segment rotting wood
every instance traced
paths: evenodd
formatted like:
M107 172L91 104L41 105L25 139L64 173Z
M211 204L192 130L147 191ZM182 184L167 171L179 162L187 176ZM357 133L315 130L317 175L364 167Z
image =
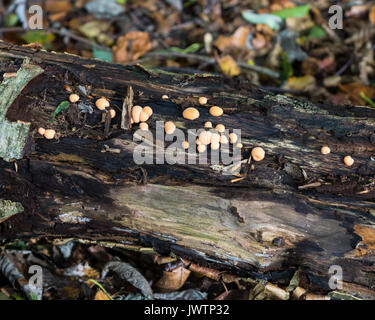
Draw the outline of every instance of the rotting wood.
M8 110L6 117L12 124L18 120L31 123L30 131L35 142L35 152L17 162L18 173L10 162L0 161L0 197L15 202L20 202L25 209L23 213L13 216L0 226L0 238L6 240L35 236L66 237L149 246L161 254L171 253L201 265L273 282L288 283L298 267L308 280L302 287L311 293L315 288L327 293L330 265L341 265L345 283L351 283L344 291L358 297L375 298L373 289L375 284L373 234L375 218L374 185L375 163L371 158L375 150L375 109L361 107L339 107L327 104L317 104L270 93L259 89L246 82L203 75L188 75L151 71L137 66L127 67L66 55L13 46L0 41L0 71L15 72L26 57L45 71L26 87L28 94L20 97ZM82 122L78 121L79 110L72 108L49 124L50 116L58 104L66 99L65 82L73 88L82 85L90 88L93 100L104 95L121 111L125 89L131 86L134 91L134 103L151 106L154 110L150 130L155 131L154 121L173 120L181 129L202 127L205 121L219 122L208 114L208 106L199 106L201 117L193 122L181 118L183 108L196 105L200 96L208 97L210 104L222 106L226 114L218 120L228 128L242 128L243 158L248 160L252 146L260 146L266 150L266 159L260 163L251 163L252 169L246 178L232 184L233 176L225 176L209 165L135 165L132 154L136 145L130 130L121 130L121 115L112 122L113 128L106 137L99 110L84 116ZM35 132L42 125L53 125L62 138L50 142L40 138ZM342 160L349 153L356 159L353 167L346 167ZM327 157L319 152L322 145L329 145L332 151ZM101 152L109 149L119 149L121 153ZM162 93L171 97L168 101L161 100Z

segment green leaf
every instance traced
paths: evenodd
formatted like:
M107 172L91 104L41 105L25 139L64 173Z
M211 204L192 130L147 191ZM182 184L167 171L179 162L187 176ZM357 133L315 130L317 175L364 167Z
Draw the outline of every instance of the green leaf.
M127 0L117 0L115 1L119 4L123 4L122 5L126 4Z
M282 23L282 19L279 17L273 14L259 14L255 13L250 10L246 10L242 12L242 17L247 21L253 24L264 24L268 26L272 29L275 30L279 30L280 28L280 24Z
M113 62L113 55L112 51L99 49L95 47L93 47L93 54L94 58L104 61L109 62Z
M360 97L367 102L370 106L375 108L375 102L373 101L368 97L366 95L362 90L360 93Z
M292 17L301 18L307 15L310 9L310 4L305 5L299 6L298 6L281 10L279 11L272 12L272 14L277 16L283 19L292 18Z
M26 243L20 240L18 240L15 242L6 244L5 247L5 249L10 250L26 250Z
M183 49L176 47L172 47L171 50L175 52L184 53L194 53L201 49L202 45L198 43L194 43L187 47L188 48Z
M7 27L12 27L16 25L19 21L19 19L17 15L13 13L12 13L8 15L7 15L5 19L4 24Z
M53 111L52 118L55 118L59 113L64 111L68 109L70 105L70 102L68 101L65 101L61 102L54 112Z
M308 35L307 37L311 39L320 39L325 37L326 35L326 34L325 30L320 27L316 25L314 25L310 30Z
M93 279L89 279L88 282L91 282L101 289L105 295L107 295L110 300L113 300L112 296L108 293L102 285L95 280Z
M284 51L281 55L280 66L281 71L280 74L280 80L285 81L289 79L293 74L294 72L293 67L289 59L287 54Z
M20 37L28 44L30 43L37 42L41 44L44 48L48 49L50 48L52 43L55 39L55 38L54 34L50 33L46 33L46 31L42 30L33 30L27 32Z

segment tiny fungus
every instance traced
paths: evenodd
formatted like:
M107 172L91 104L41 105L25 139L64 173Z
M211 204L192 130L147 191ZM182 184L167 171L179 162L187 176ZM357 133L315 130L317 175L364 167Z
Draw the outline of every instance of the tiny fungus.
M199 118L200 114L198 110L196 108L190 107L183 111L183 117L186 119L190 120L194 120L198 118Z
M345 165L350 167L351 166L354 164L354 159L350 156L346 156L344 159L344 161Z
M208 131L204 131L199 134L199 140L201 143L201 144L205 145L209 145L211 142L211 132Z
M139 128L143 131L148 131L149 127L147 123L143 122L141 122L139 126Z
M44 136L46 139L50 139L48 140L54 139L56 133L55 130L51 129L47 129L49 130L45 130Z
M223 144L228 144L229 142L228 138L226 137L228 136L222 135L221 135L220 139L220 143Z
M184 141L182 144L182 148L186 150L187 149L189 148L189 142L188 141Z
M148 114L142 110L139 115L139 120L142 122L146 122L149 118Z
M220 117L224 113L223 109L217 106L214 106L210 108L209 112L212 116L216 117Z
M111 119L112 119L116 117L116 111L114 109L110 109L109 111Z
M263 148L259 147L255 147L252 151L251 154L253 159L258 162L263 160L265 157L265 152Z
M233 145L234 144L238 141L238 136L234 133L230 133L229 135L230 141Z
M168 95L164 95L163 94L162 99L165 100L169 99Z
M72 103L75 103L79 101L80 99L79 95L75 94L71 94L69 97L69 101Z
M207 104L208 100L206 97L200 97L199 100L199 104L203 105Z
M96 102L96 107L100 110L106 110L104 109L110 106L110 105L109 101L105 98L104 97L99 99Z
M201 144L199 145L198 146L198 152L201 153L205 152L207 148L206 149L206 145L202 144Z
M213 126L211 122L205 122L204 127L209 129L213 128Z
M236 146L238 148L243 148L243 144L241 143L237 143Z
M153 112L152 108L150 106L146 106L143 108L143 112L144 112L150 117L152 116Z
M216 142L212 142L211 145L211 149L214 150L218 150L220 147L220 143L215 141Z
M142 111L143 110L141 106L137 105L135 106L133 106L132 111L132 118L134 122L135 123L139 123L140 121L140 115Z
M46 130L45 129L41 127L41 128L38 129L38 133L43 136L44 135Z
M321 153L325 155L329 154L331 151L329 147L327 146L323 146L321 149Z
M219 134L215 132L216 133L212 133L211 136L211 144L219 144L220 142L220 136Z
M176 128L175 124L171 121L169 121L165 123L165 132L168 134L173 134Z
M224 133L225 131L225 126L223 124L219 124L216 126L216 130L221 133Z
M68 85L64 85L65 92L66 91L70 93L72 92L72 90L70 86Z

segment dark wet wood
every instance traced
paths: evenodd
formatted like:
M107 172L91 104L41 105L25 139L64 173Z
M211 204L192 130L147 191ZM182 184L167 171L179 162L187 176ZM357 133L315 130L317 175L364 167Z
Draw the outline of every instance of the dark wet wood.
M0 238L4 240L35 236L71 237L150 246L165 254L172 252L193 261L220 269L287 284L296 269L300 268L305 276L304 286L314 290L328 291L329 267L336 264L343 268L344 292L374 299L375 275L374 271L375 229L374 177L375 163L371 158L375 150L375 110L370 108L313 103L263 91L246 82L201 74L191 75L168 73L139 66L126 67L64 54L57 54L14 46L0 42L0 72L15 72L26 56L44 69L44 73L32 81L8 112L7 120L30 122L36 150L23 159L10 163L0 160L0 198L22 203L25 211L0 224ZM208 165L135 165L133 158L133 131L121 129L123 103L129 86L134 89L134 104L149 105L155 110L149 126L154 132L156 120L174 120L179 128L200 128L205 121L220 122L228 128L242 129L243 158L247 159L253 146L262 146L268 154L263 162L254 164L245 180L233 183L235 177L223 175ZM68 83L77 93L79 84L91 90L88 98L82 95L82 102L93 105L95 98L105 95L117 112L107 136L103 114L95 109L92 114L81 115L77 106L71 106L68 111L49 123L50 116L60 102L68 98L63 85ZM208 96L210 104L223 106L226 114L218 119L211 118L206 107L199 107L201 118L193 122L181 118L183 108L197 104L198 96ZM53 142L41 139L36 132L39 126L52 126L62 136ZM353 156L355 163L351 168L343 166L343 157L349 154ZM321 145L330 145L332 153L324 157L320 152ZM169 101L160 100L164 93L170 97ZM247 171L247 166L243 165L242 173Z

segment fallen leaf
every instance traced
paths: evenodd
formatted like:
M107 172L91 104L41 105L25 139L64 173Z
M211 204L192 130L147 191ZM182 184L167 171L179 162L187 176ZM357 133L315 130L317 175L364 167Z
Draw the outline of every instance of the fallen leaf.
M245 47L248 35L249 35L250 31L251 30L247 27L243 27L243 26L237 29L230 37L220 36L218 38L214 43L215 46L222 51L227 51L232 49L241 48Z
M140 57L149 51L152 47L149 37L147 32L136 31L132 31L123 36L118 39L116 44L113 48L114 62L119 63L125 63L137 60Z
M238 76L241 72L241 71L236 62L230 55L227 55L221 58L220 57L219 64L221 69L224 74L231 77Z
M69 0L47 0L44 5L44 9L46 12L50 12L55 13L65 11L71 11L72 9L71 1Z
M370 9L369 16L369 21L372 23L370 24L375 24L375 5L373 5Z
M94 300L111 300L103 291L99 289L96 293L95 296Z
M309 75L305 75L307 76L299 77L293 77L289 78L287 83L286 84L283 88L287 90L309 91L315 90L314 89L316 84L316 80L313 76Z
M350 100L353 103L359 105L365 105L366 101L360 96L364 94L367 97L371 99L375 94L375 88L368 86L366 86L360 83L351 83L344 85L340 84L338 85L341 91L345 92L347 96Z
M155 288L162 292L171 292L179 290L184 284L188 278L191 272L183 267L181 266L169 272L163 270L163 274L162 278L155 283Z

